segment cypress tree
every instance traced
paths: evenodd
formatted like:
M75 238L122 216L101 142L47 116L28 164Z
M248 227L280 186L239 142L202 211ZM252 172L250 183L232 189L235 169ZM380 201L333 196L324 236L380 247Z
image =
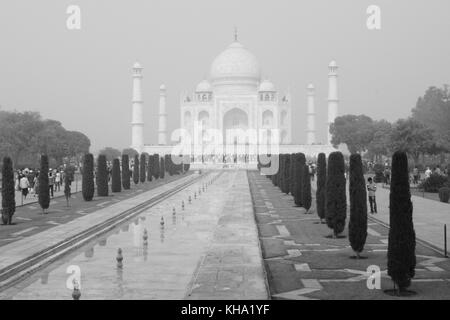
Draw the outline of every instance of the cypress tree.
M346 197L346 190L345 167L344 158L341 152L333 152L329 155L326 188L326 219L328 227L333 230L333 237L335 238L345 229L346 212L347 208Z
M49 175L49 168L48 159L47 155L41 155L40 167L39 180L39 189L38 200L41 207L43 211L45 214L45 210L49 208L50 203L49 180L48 173Z
M350 159L349 186L350 208L349 234L349 238L351 246L356 255L357 258L360 258L360 253L363 251L367 235L367 198L366 187L363 172L361 156L358 154L351 154Z
M316 201L317 213L322 223L325 218L326 206L326 169L326 157L324 153L320 153L318 156L317 169L317 182L316 197Z
M151 155L148 156L147 171L147 181L151 182L152 180L153 171L152 173L153 166L153 156Z
M277 174L277 186L278 186L280 190L282 190L284 181L283 172L284 174L284 166L283 168L284 162L284 154L279 154L279 166Z
M97 161L97 195L103 197L109 196L108 195L108 176L107 163L106 156L104 155L99 155Z
M121 176L120 163L119 159L114 159L113 161L112 172L112 176L111 191L115 193L120 192L121 192L122 183L121 180Z
M134 158L133 175L133 180L135 184L138 184L139 182L139 168L140 170L139 156L137 153Z
M284 156L283 171L283 181L282 192L288 194L289 194L290 176L290 160L291 156L289 154L285 154Z
M129 160L129 156L126 154L122 154L122 173L121 171L122 177L122 185L125 191L130 189L130 185Z
M92 153L87 153L89 154L85 154L83 161L82 184L82 195L84 200L87 201L91 201L93 198L95 190L94 181L94 159ZM40 183L40 190L42 186ZM47 185L48 183L48 177L47 179ZM47 189L48 191L48 186Z
M296 153L294 153L290 155L289 172L289 190L290 194L294 196L294 183L295 181L294 176L295 164L294 166L295 158Z
M302 198L303 194L302 190L303 180L303 172L306 161L305 155L302 153L298 153L296 156L295 166L294 171L294 198L296 206L303 206L303 200Z
M140 157L140 182L143 183L146 181L146 158L145 154L141 154Z
M16 205L15 198L15 191L14 174L13 165L12 161L10 157L3 157L2 176L2 188L1 192L2 196L2 218L3 224L11 224L12 220L12 217L15 212Z
M408 162L406 154L400 151L394 153L392 160L392 173L390 191L390 203L389 207L390 215L390 223L388 249L388 274L397 286L396 294L405 295L409 292L406 289L410 286L411 280L415 275L415 268L416 262L415 249L416 241L412 215L413 211L413 206L411 200L408 169Z
M70 184L71 186L71 180L70 176L66 174L64 178L64 193L66 200L67 207L71 206L70 205L69 201L71 196L71 189Z
M160 162L160 170L159 174L161 179L164 179L165 175L165 161L164 157L161 157Z
M310 208L311 208L312 199L311 192L311 180L309 174L309 166L305 164L303 168L302 183L302 202L303 206L306 210L305 214L306 213L308 213Z
M159 154L154 154L153 164L154 164L153 170L154 178L157 179L160 177L160 161Z

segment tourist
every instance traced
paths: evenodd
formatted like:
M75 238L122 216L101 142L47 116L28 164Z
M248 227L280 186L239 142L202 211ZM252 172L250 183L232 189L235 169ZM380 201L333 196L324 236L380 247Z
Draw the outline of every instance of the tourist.
M39 172L37 171L34 178L34 197L36 197L36 194L40 193L39 192Z
M413 182L416 186L418 184L420 176L419 171L416 165L413 170Z
M48 174L48 181L49 189L51 197L54 197L54 188L55 178L53 174L53 172L50 168L50 172Z
M439 165L438 164L434 170L434 173L438 175L442 175L442 173Z
M385 167L384 173L385 183L389 185L390 183L390 175L391 173L389 167Z
M60 191L61 181L61 173L58 171L56 171L55 178L55 191Z
M432 172L431 170L428 166L425 172L425 177L426 179L430 178L430 177L432 173Z
M28 189L30 185L29 184L28 178L24 175L23 174L20 178L19 182L19 186L22 193L23 198L26 199L26 198L28 194L29 189Z
M377 189L377 187L372 178L370 176L368 179L367 189L368 191L369 202L372 215L373 213L377 213L376 196L375 194Z

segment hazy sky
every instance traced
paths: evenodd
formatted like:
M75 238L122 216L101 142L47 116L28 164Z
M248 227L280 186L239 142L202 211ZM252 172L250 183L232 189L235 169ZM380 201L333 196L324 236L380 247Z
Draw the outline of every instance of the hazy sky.
M82 131L90 137L94 151L105 146L128 147L131 142L131 66L136 59L144 66L144 81L145 143L155 143L157 139L158 90L161 83L167 86L168 129L173 130L179 126L179 95L181 90L193 90L198 82L207 74L212 60L232 42L234 24L238 27L240 41L259 59L264 75L269 77L281 91L290 86L293 99L293 139L295 143L305 143L306 86L310 81L316 85L316 100L318 140L325 141L325 133L328 63L335 58L340 68L339 73L340 114L363 113L377 119L385 118L391 121L408 116L418 97L431 85L450 83L450 0L413 1L409 0L320 0L310 1L288 0L94 0L42 0L38 1L1 0L0 7L0 105L7 110L38 110L44 117L59 120L68 129ZM382 29L378 31L369 31L366 26L366 8L372 4L381 6ZM66 28L66 8L72 4L81 6L82 30L70 31Z

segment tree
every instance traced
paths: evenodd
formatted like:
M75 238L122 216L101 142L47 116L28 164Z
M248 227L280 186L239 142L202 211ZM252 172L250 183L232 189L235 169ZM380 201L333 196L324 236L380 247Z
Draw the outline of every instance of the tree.
M122 186L121 177L120 163L119 159L115 158L113 161L112 172L112 179L111 188L113 193L121 192L121 184Z
M152 171L153 173L154 178L157 179L160 177L160 159L159 154L154 154L153 158L153 162L154 166Z
M86 201L91 201L93 198L95 190L94 177L94 159L93 154L89 153L84 156L83 162L82 173L82 191L83 199Z
M49 208L50 203L49 182L49 176L48 178L49 170L48 157L47 155L43 155L42 154L40 163L39 184L39 189L38 200L41 207L43 211L43 213L47 213L44 211Z
M71 179L70 175L67 175L67 173L64 177L64 193L66 200L67 207L71 206L70 205L69 201L71 196L71 186L70 188L71 183Z
M290 160L289 177L290 175L289 184L289 191L294 197L294 187L295 181L294 177L295 165L295 153L294 153L290 155Z
M140 171L139 169L140 177L140 182L143 183L146 181L146 157L144 153L143 152L140 156Z
M131 148L125 148L124 150L123 148L122 154L124 154L128 155L129 159L131 159L135 157L135 155L139 154L135 149Z
M392 124L385 120L373 121L373 138L369 145L367 149L369 154L375 157L375 161L380 161L380 156L387 156L390 152L389 148L390 144L390 137L392 133Z
M329 228L333 230L333 237L335 238L345 229L346 212L347 208L346 197L346 190L345 167L344 158L341 152L333 152L329 155L326 188L326 221Z
M316 197L316 201L317 213L319 217L321 222L325 219L326 207L326 183L327 175L326 177L327 170L326 161L326 157L324 153L320 153L318 156L317 167L317 182Z
M160 170L159 174L161 179L164 179L165 173L165 164L164 157L161 157L160 162Z
M113 162L114 159L118 159L121 155L121 152L118 150L114 148L110 147L106 147L99 151L99 154L102 154L106 156L107 161L112 162Z
M431 130L433 134L433 140L437 145L437 147L446 152L450 152L450 93L448 84L443 87L444 88L431 87L425 92L424 96L419 98L414 109L412 111L412 117L419 122Z
M412 118L400 119L394 124L390 140L391 149L404 151L411 156L417 164L420 155L428 152L435 146L435 142L433 140L433 134L432 130L416 120Z
M306 210L305 214L306 213L308 213L310 208L311 208L312 199L311 192L311 179L309 173L309 166L305 164L303 167L302 182L302 202L303 206Z
M290 173L290 164L291 156L290 154L286 154L284 155L283 174L283 186L282 191L287 194L289 194L290 180L291 180Z
M302 200L303 193L302 189L303 185L303 172L306 161L305 155L303 153L299 153L297 156L294 172L294 201L296 206L303 206L303 198Z
M130 177L129 160L129 156L126 154L122 154L122 185L125 190L129 190L130 188Z
M147 172L147 181L151 182L152 181L153 171L152 172L154 164L153 163L153 155L149 155L148 157Z
M374 130L373 125L373 120L369 117L365 115L342 115L344 116L337 117L330 127L330 132L332 136L332 145L336 146L342 143L345 143L351 153L358 153L366 151L373 138L373 134Z
M139 160L139 156L137 153L134 157L133 172L133 180L136 185L137 183L138 185L140 176L139 171L140 167Z
M405 152L400 151L396 151L393 156L392 161L392 174L390 192L390 201L389 208L390 214L389 218L390 222L388 248L388 274L397 286L397 294L403 295L407 293L406 289L410 286L411 280L414 276L416 263L415 248L416 241L412 215L413 211L413 206L411 200L408 169L408 160Z
M98 196L100 196L104 197L108 196L108 173L106 156L102 154L98 156L97 165L97 192Z
M15 189L14 176L13 165L12 161L10 157L3 157L2 174L2 187L1 191L2 197L2 218L3 224L8 224L10 225L12 221L12 217L15 212L16 205L15 198Z
M349 190L350 204L349 239L352 248L359 260L360 254L363 251L367 235L367 197L365 181L363 172L361 156L358 154L352 154L350 158Z

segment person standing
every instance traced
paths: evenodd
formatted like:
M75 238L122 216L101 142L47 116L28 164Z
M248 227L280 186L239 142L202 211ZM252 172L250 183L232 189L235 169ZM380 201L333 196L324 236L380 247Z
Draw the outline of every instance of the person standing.
M28 178L24 175L22 175L19 181L19 186L22 192L22 196L25 200L28 194L30 184L29 183Z
M55 175L55 191L60 191L61 181L61 174L58 169Z
M39 190L39 173L37 170L34 178L34 196L35 198L37 194L38 196Z
M419 171L416 165L413 170L413 182L416 186L418 184L420 176L419 173Z
M49 186L49 190L51 197L54 197L54 188L55 178L52 171L51 170L48 174L49 178L48 180L49 180L48 182Z
M377 187L372 178L370 177L369 176L368 181L367 188L371 213L377 213L376 194Z
M430 168L428 166L425 172L425 178L427 179L431 176L432 172Z

